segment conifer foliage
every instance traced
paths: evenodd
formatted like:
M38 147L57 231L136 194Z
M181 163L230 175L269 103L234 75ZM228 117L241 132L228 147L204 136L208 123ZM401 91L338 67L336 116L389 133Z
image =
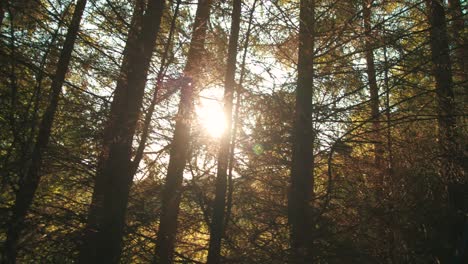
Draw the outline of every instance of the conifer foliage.
M1 0L0 5L0 264L24 263L295 263L468 263L468 166L467 41L467 2L458 0L391 1L381 0L330 1L326 0L188 0Z

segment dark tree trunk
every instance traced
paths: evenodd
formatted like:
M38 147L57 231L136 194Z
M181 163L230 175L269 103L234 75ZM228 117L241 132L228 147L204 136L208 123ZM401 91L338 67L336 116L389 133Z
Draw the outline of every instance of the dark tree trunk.
M441 165L441 175L444 182L446 181L449 200L449 206L455 212L466 212L466 205L467 181L463 171L463 165L464 155L459 143L460 137L457 130L455 105L449 47L446 26L445 10L441 1L435 0L426 0L429 13L430 33L430 45L432 54L433 72L436 83L436 94L438 118L438 138L440 151ZM466 249L466 240L463 236L464 224L462 219L464 215L459 215L460 221L456 224L451 226L450 242L452 246L453 263L459 263L463 253Z
M365 47L366 69L368 80L370 95L371 116L372 124L372 141L374 141L374 161L377 168L381 168L383 164L383 150L381 142L380 129L379 95L379 89L377 84L374 58L374 54L371 19L371 7L373 0L363 0L363 15L365 35ZM382 179L376 179L376 186L382 186Z
M384 76L385 98L385 102L386 130L386 148L387 156L386 167L387 165L386 176L388 180L389 190L388 196L392 197L396 192L396 188L394 176L395 176L394 171L393 144L392 131L392 127L390 99L389 70L389 64L387 54L387 47L384 41L383 53L384 61ZM398 218L398 214L394 214L393 213L390 228L391 226L390 249L391 258L393 264L401 263L401 246L402 244L400 232L397 227L400 225L400 219ZM398 207L398 203L392 202L393 206L396 208ZM395 199L390 199L393 201Z
M233 5L233 9L228 52L227 65L225 77L224 106L224 112L227 125L220 140L220 148L218 153L217 168L217 173L214 204L213 207L213 214L210 226L210 235L208 257L207 264L216 264L220 263L220 254L223 234L224 232L224 224L227 182L227 174L229 161L230 145L232 122L233 97L235 86L236 61L240 26L241 6L241 0L234 0Z
M181 82L181 97L177 114L174 134L171 146L169 164L165 183L162 195L162 200L160 221L158 229L155 253L153 263L164 264L172 262L175 240L177 229L177 221L179 210L184 169L188 158L190 130L194 99L196 92L198 80L203 66L200 62L203 58L205 40L206 36L207 24L210 14L211 0L199 0L193 28L192 38L182 81Z
M224 228L226 229L229 223L232 209L233 196L234 190L233 172L235 161L235 153L237 133L239 122L240 109L242 104L242 93L243 81L245 76L246 70L246 62L252 28L252 24L255 10L258 0L254 0L252 7L250 11L247 31L245 35L245 41L243 49L242 61L240 67L239 82L235 91L236 95L236 101L235 110L233 118L233 124L231 142L231 147L229 156L228 179L228 186L226 202L226 214Z
M299 44L298 77L296 95L296 103L293 136L293 149L288 207L289 212L288 219L290 227L290 239L292 254L291 263L312 263L313 259L312 218L312 202L314 183L313 173L314 167L313 147L314 135L312 120L312 106L314 66L314 26L315 4L314 0L300 0L300 9Z
M104 131L103 146L99 159L92 201L89 211L86 232L79 256L79 263L119 263L122 247L122 239L124 231L126 209L131 185L133 180L132 167L132 144L138 119L140 114L146 80L152 55L159 30L165 2L164 0L149 0L145 10L143 1L137 1L132 24L128 37L120 72L120 76L117 82L114 98L111 106L109 119Z
M438 135L442 158L442 174L445 181L452 183L462 182L466 179L461 178L460 163L462 154L457 143L458 137L456 126L455 106L454 97L451 64L449 54L449 49L444 8L440 2L436 0L428 0L429 14L429 19L431 27L430 34L430 43L432 54L433 72L436 82L436 94L439 131Z
M50 139L51 131L57 109L62 87L70 62L73 49L78 33L82 15L86 5L87 0L78 0L71 22L68 28L64 44L57 65L54 77L52 78L50 101L43 115L36 140L26 172L20 180L15 202L12 209L12 215L9 221L7 229L7 237L3 248L2 263L16 263L17 246L26 215L31 205L41 177L40 170L44 152Z

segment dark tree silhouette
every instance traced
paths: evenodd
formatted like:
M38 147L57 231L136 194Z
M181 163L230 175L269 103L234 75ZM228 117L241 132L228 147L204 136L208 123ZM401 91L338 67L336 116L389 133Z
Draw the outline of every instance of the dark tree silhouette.
M72 53L78 33L82 16L86 5L87 0L78 0L76 4L72 19L68 28L66 36L55 71L50 89L51 93L48 106L43 115L39 128L38 134L32 151L27 170L20 180L18 189L16 193L16 198L12 210L12 214L8 224L7 237L3 246L2 263L16 263L17 246L22 228L27 212L31 205L40 181L41 177L40 171L44 152L49 142L53 124L66 74L68 70Z
M110 114L105 128L101 154L100 154L91 207L89 211L85 237L80 252L79 263L118 263L121 255L121 246L125 223L125 217L130 188L133 180L132 167L132 144L143 98L148 71L156 40L159 30L165 2L164 0L149 0L145 9L143 1L137 1L134 14L132 26L129 33L120 72L115 91L114 98L111 105Z
M380 127L379 92L379 88L377 84L376 73L374 58L374 46L373 44L374 40L371 19L372 10L371 12L373 0L363 0L363 16L365 35L365 47L366 69L370 94L371 117L372 123L372 139L374 142L374 154L375 164L377 168L381 168L383 164L383 151ZM382 186L382 180L377 178L376 183L378 186Z
M296 103L294 120L292 165L291 170L291 181L290 185L288 206L289 214L288 218L290 227L291 237L292 263L311 263L313 259L312 222L312 208L311 204L313 195L314 181L314 163L313 150L314 134L312 120L312 104L314 72L314 30L315 4L314 0L300 0L299 50L299 58L297 68L298 72L296 94Z
M214 264L221 263L221 258L220 254L224 229L225 210L226 204L227 178L229 159L232 123L233 101L235 85L236 62L239 36L241 11L241 0L233 0L233 6L231 28L230 32L227 63L224 85L225 89L224 94L224 112L227 125L220 140L220 148L218 153L217 166L217 172L215 194L213 209L213 214L210 227L210 237L207 264Z
M466 212L468 208L466 193L468 193L468 182L465 174L463 170L463 161L466 159L460 146L457 125L455 100L453 88L452 71L445 13L444 7L440 1L436 0L427 0L428 15L430 27L430 43L432 58L433 70L433 74L435 78L435 89L437 105L438 133L438 141L440 150L441 170L442 181L446 182L449 200L449 206L455 211ZM454 256L454 263L461 263L462 259L466 259L466 239L465 220L459 220L460 223L451 227L451 243ZM458 217L462 219L466 216L462 215Z

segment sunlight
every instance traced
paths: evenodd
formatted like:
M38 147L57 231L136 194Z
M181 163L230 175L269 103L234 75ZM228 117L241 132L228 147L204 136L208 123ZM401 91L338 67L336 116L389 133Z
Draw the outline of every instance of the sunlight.
M216 100L201 98L200 102L196 108L196 112L200 123L209 136L216 138L221 137L226 127L226 122L223 110L222 104Z

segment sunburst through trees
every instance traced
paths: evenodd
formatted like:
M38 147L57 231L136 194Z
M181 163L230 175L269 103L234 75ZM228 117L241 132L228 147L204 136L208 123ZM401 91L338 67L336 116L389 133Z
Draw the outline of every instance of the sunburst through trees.
M0 9L0 264L25 263L246 263L322 263L468 263L467 88L467 2L458 0L430 0L418 1L362 0L342 1L320 0L131 0L1 0Z

